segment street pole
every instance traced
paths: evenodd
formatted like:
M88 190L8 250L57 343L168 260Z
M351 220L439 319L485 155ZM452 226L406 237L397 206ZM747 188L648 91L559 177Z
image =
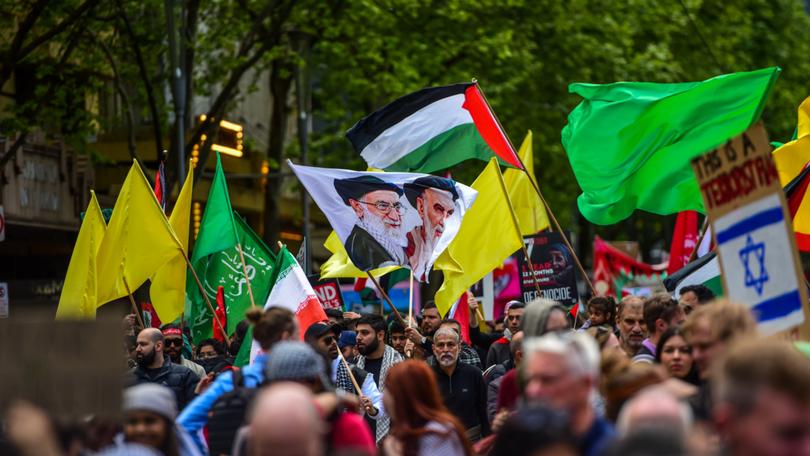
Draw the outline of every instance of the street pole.
M296 93L298 112L298 121L297 125L298 137L301 153L301 163L306 166L308 162L308 139L311 122L309 114L310 78L309 62L310 52L310 36L303 32L292 32L292 38L296 44L296 48L303 61L303 65L297 65L295 73ZM310 209L309 195L302 185L301 190L301 199L303 220L302 229L305 259L302 266L306 275L311 274L311 258Z

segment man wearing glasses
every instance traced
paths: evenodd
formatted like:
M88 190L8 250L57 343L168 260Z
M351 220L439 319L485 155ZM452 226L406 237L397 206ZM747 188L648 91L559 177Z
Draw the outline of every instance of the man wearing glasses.
M402 225L404 208L400 200L403 190L399 187L369 174L358 177L334 180L334 187L345 204L351 207L357 218L354 226L344 245L349 256L356 267L364 271L392 265L405 265L407 260L405 253L407 238Z
M183 338L181 330L177 325L171 324L167 324L162 327L165 343L165 351L171 359L172 363L181 365L187 367L199 377L205 377L206 373L204 368L200 365L192 361L187 359L182 356L183 346Z

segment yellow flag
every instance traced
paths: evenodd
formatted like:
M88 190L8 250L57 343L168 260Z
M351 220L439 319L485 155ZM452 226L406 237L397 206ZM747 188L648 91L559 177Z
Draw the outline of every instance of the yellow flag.
M153 306L161 321L167 323L173 321L183 313L185 302L185 291L187 266L185 260L182 256L176 256L161 267L151 279L150 294ZM188 244L193 188L193 168L189 167L188 175L176 201L174 208L169 218L169 222L181 244L184 252L188 253Z
M804 166L810 161L810 96L801 103L798 112L798 118L797 139L784 144L773 152L773 156L779 175L781 185L784 187L803 170Z
M521 248L523 242L515 215L510 203L502 176L497 161L493 158L471 186L478 191L477 199L465 215L458 233L445 251L440 255L435 264L435 268L443 271L445 280L435 296L435 302L440 313L444 315L467 289L494 269L500 266L506 258Z
M106 225L98 202L95 193L91 189L91 198L81 225L67 271L56 314L56 319L95 319L97 304L97 278L96 255L106 232Z
M531 235L549 227L549 220L543 203L534 189L528 175L534 179L534 172L532 142L532 132L529 130L519 150L519 155L526 168L527 173L514 169L508 169L503 174L503 180L509 193L509 197L518 220L522 235Z
M349 258L344 246L334 231L327 237L324 245L333 255L321 266L320 270L321 278L362 278L367 277L367 274L356 267ZM376 278L400 268L397 266L389 266L371 271L371 274Z
M132 293L160 268L170 260L182 254L182 245L171 227L138 163L133 160L133 164L122 187L113 210L108 229L97 254L98 280L98 301L99 305L128 295L127 286Z

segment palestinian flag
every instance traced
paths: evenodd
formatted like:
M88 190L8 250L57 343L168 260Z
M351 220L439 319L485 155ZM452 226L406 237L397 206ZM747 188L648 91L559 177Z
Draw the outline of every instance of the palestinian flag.
M718 258L714 251L688 264L673 274L664 279L664 284L668 292L673 293L676 298L680 296L680 289L688 285L695 285L699 284L704 285L710 289L718 297L724 295L720 274Z
M429 173L445 169L468 159L487 161L495 155L502 164L522 169L518 157L476 83L463 83L448 86L427 88L400 98L362 119L346 133L348 138L370 167L393 171L420 172Z

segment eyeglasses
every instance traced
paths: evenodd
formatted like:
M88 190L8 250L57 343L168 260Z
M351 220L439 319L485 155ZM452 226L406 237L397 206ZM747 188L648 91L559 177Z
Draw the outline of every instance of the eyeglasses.
M182 347L183 343L183 342L182 338L178 339L165 339L165 345L170 346L175 346Z
M392 204L384 201L377 201L372 203L360 201L357 202L367 205L373 205L379 211L384 214L387 214L393 209L400 213L403 211L403 205L398 202Z
M323 339L322 340L324 344L330 345L337 340L335 338L334 336L329 336Z

